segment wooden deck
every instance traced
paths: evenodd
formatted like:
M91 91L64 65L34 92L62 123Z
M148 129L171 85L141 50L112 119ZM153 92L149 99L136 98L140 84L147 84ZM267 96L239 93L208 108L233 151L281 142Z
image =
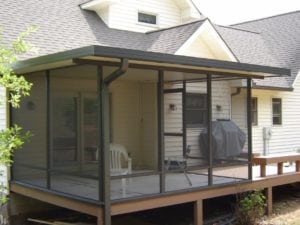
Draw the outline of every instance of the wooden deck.
M192 202L194 203L195 217L196 225L202 225L203 221L203 205L202 201L206 199L228 195L256 189L265 189L268 200L268 212L271 213L272 209L272 187L291 183L300 182L300 173L295 171L295 166L285 167L282 175L277 175L277 169L276 165L271 165L266 168L267 177L260 177L260 171L259 167L253 166L253 181L244 183L234 184L229 184L225 186L215 187L210 187L190 192L166 194L154 196L142 199L138 199L112 203L111 208L111 215L113 216L128 213L168 206ZM103 212L101 205L86 203L81 201L60 196L54 193L45 192L18 184L12 182L11 187L11 191L33 198L56 205L91 215L98 218L98 225L103 225ZM238 171L243 174L243 172L240 168L230 168L232 173ZM223 171L219 170L217 174L222 175L222 173L228 174L228 171Z

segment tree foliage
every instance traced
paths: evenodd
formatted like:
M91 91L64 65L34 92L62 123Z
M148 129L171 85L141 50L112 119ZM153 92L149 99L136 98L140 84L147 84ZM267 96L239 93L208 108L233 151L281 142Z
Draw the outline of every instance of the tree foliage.
M12 42L10 46L3 44L3 40L1 37L3 33L0 31L0 87L4 88L8 91L9 95L4 99L0 103L1 104L5 104L9 103L12 107L17 108L20 106L20 102L22 97L29 96L32 84L27 81L23 76L15 74L13 69L13 65L18 62L18 57L23 54L29 51L33 47L28 43L26 42L26 38L33 32L37 29L34 25L22 33ZM20 149L26 141L30 136L30 132L23 132L21 127L17 125L13 125L13 126L0 131L0 165L10 166L12 162L12 156L15 150ZM7 199L5 194L6 189L5 184L0 184L0 204L6 203ZM4 171L0 171L0 176L3 176Z

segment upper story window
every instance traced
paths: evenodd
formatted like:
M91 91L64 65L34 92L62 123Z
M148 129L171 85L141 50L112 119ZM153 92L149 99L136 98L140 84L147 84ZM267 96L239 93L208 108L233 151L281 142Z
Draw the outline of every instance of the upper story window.
M153 14L146 13L142 12L138 12L138 22L143 23L155 25L157 25L157 15Z
M279 98L272 98L272 117L273 125L281 125L282 123L282 100Z
M257 98L255 97L251 99L251 111L252 125L258 125L258 115Z

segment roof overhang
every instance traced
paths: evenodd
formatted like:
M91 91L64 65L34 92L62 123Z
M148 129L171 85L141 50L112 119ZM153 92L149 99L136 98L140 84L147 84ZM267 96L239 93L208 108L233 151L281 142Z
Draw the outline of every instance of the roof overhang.
M289 69L241 63L237 62L224 61L211 59L200 58L158 53L127 49L101 46L89 46L80 48L38 57L18 62L14 67L17 74L21 74L64 67L78 64L78 60L86 63L90 62L106 65L120 65L121 59L128 58L129 67L136 68L141 68L157 70L175 71L217 75L262 79L265 77L280 76L290 76L291 72Z

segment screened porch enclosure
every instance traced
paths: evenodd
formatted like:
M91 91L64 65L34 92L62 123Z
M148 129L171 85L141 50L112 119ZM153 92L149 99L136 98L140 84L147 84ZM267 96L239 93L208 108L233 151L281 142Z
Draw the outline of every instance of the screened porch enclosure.
M105 170L109 170L109 198L115 201L123 199L137 198L190 189L207 188L211 186L232 184L251 180L250 152L252 147L248 145L248 124L237 119L233 120L231 106L231 95L243 82L248 84L248 98L244 98L243 109L246 116L249 111L250 79L243 78L160 70L129 68L125 73L103 88L103 81L118 68L115 66L81 65L27 74L26 78L33 83L31 95L23 100L19 109L12 110L11 115L12 123L17 124L34 134L24 148L15 153L13 171L13 182L53 191L72 198L79 198L84 201L103 202L105 189ZM105 154L109 154L110 168L104 166ZM104 153L104 141L108 147Z

